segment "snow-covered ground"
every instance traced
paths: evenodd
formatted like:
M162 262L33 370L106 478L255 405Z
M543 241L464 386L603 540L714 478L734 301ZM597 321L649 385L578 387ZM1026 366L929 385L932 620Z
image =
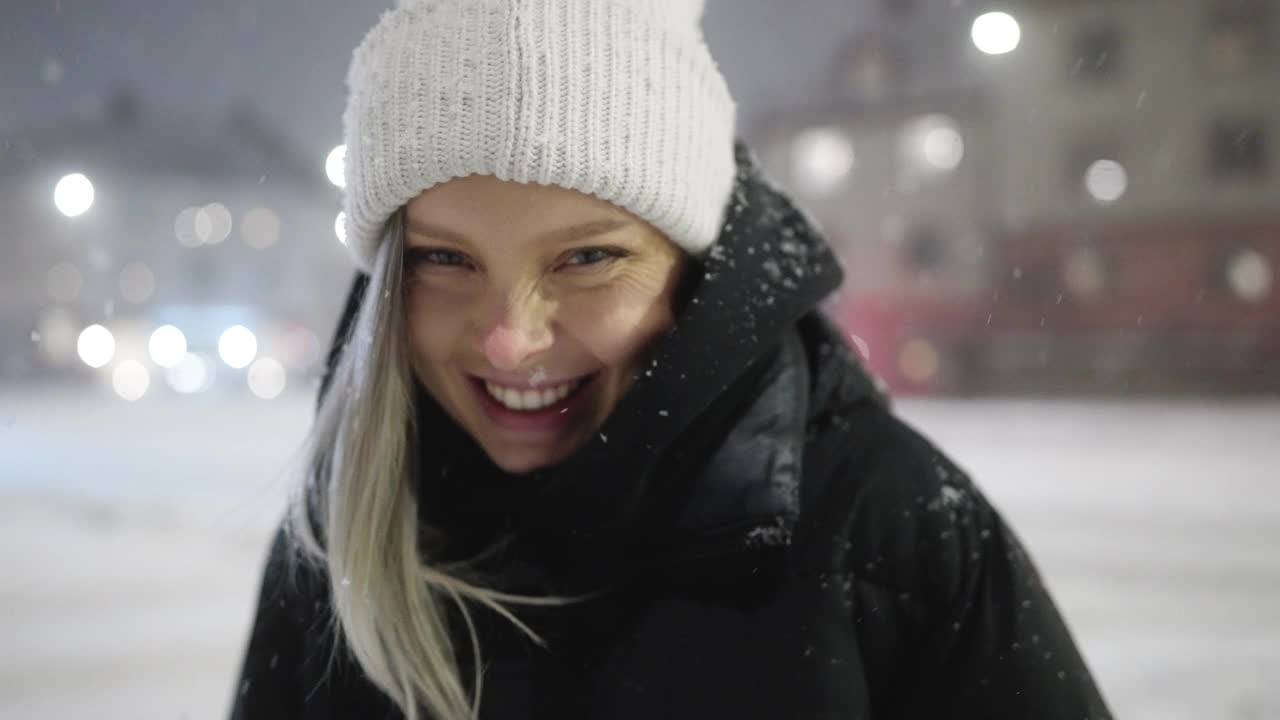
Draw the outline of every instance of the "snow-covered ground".
M300 394L273 401L148 398L133 406L90 391L0 388L0 638L0 717L35 720L87 717L136 720L224 718L250 616L268 534L283 505L283 473L311 415L310 397ZM1280 719L1280 538L1280 402L1222 403L1184 401L1127 403L1016 400L901 402L899 412L965 466L1014 525L1037 558L1118 717L1130 720Z

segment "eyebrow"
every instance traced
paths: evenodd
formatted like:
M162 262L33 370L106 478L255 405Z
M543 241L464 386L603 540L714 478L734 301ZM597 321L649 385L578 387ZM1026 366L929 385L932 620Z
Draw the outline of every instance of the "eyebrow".
M549 242L564 243L605 234L630 226L634 222L624 219L606 219L592 221L550 231L539 237L540 241ZM409 231L420 235L448 241L464 245L468 243L466 236L448 229L435 226L423 221L407 219L407 227Z

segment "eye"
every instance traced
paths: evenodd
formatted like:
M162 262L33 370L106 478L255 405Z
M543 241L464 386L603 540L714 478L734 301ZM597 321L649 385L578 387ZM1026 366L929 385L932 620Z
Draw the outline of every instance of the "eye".
M454 251L437 248L408 248L405 254L405 263L408 268L414 268L431 266L448 268L457 267L465 267L470 264L466 256Z
M565 264L574 267L584 267L604 264L612 260L622 257L627 253L617 248L594 247L581 249L573 252Z

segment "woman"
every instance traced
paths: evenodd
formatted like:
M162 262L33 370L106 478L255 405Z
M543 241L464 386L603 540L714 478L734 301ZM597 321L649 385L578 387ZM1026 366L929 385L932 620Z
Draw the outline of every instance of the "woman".
M688 0L408 1L382 18L353 56L346 116L348 238L363 271L347 302L309 449L310 470L272 548L232 713L234 718L965 718L1105 718L1108 712L1046 590L1017 540L961 469L895 416L817 305L842 282L840 269L808 218L762 178L747 149L733 142L733 103L697 29L702 5Z

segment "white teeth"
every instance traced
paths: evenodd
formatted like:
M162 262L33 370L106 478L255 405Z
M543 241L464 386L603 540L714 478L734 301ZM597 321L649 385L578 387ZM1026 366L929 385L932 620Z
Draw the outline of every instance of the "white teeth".
M496 400L509 409L529 411L541 409L555 404L567 396L579 385L580 381L576 381L538 390L519 390L502 387L490 382L485 383L488 393Z

